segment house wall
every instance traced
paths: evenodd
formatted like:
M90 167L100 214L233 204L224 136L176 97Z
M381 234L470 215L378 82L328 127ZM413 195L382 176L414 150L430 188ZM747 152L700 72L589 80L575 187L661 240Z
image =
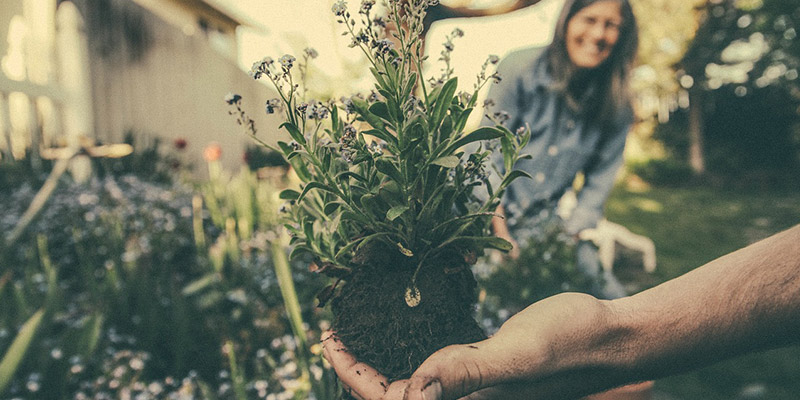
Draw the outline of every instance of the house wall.
M276 116L264 114L263 106L267 99L276 96L266 85L253 80L232 61L213 49L202 34L187 35L180 29L135 4L126 1L128 7L136 7L152 40L141 58L132 61L125 51L112 52L104 57L92 54L91 69L91 83L94 102L95 137L105 142L119 142L127 132L159 136L168 145L180 137L188 141L187 153L202 172L202 151L210 143L217 142L223 147L222 160L225 167L238 168L241 164L244 147L252 142L235 122L235 118L227 113L231 108L222 100L229 91L243 96L244 108L255 121L261 139L273 144L276 140L276 131L280 122Z
M140 5L165 21L169 22L183 30L185 34L195 34L206 35L212 47L235 61L238 57L238 50L236 40L236 29L238 24L232 19L221 14L203 1L197 0L133 0Z

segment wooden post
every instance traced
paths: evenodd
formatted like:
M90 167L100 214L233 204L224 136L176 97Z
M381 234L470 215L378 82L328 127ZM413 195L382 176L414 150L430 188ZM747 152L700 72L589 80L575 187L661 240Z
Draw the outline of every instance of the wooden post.
M0 90L0 123L2 123L2 133L6 146L2 150L3 161L7 162L14 159L12 150L11 135L11 128L8 93Z
M66 1L60 4L56 13L57 32L56 43L58 62L58 75L60 84L66 92L66 98L63 104L63 126L68 146L79 146L80 136L95 137L94 127L93 123L94 119L90 76L88 43L84 29L84 21L74 3ZM88 176L86 169L91 167L89 161L81 162L73 160L71 167L75 176Z
M39 171L41 167L41 159L40 155L41 145L41 137L42 133L41 126L39 122L39 109L37 103L37 97L30 94L28 96L29 109L28 116L28 129L30 137L30 142L29 157L32 169Z

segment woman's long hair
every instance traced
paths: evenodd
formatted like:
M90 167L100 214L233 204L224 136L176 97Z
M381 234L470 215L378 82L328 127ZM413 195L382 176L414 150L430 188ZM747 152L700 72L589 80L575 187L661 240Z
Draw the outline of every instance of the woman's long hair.
M571 62L566 45L567 24L578 11L600 0L567 0L558 19L553 40L548 50L548 68L553 80L553 87L563 92L569 105L575 110L587 116L590 121L604 127L612 126L622 113L626 113L631 106L631 95L629 91L629 78L638 47L638 31L634 14L628 0L616 0L620 5L622 20L618 39L607 60L594 69L588 72L588 76ZM590 100L583 95L587 86L594 86L595 93Z

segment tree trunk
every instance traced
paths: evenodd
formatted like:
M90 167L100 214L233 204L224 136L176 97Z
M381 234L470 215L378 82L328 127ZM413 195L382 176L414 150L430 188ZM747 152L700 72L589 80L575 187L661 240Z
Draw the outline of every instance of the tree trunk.
M697 90L690 90L689 125L689 136L690 140L689 153L689 163L695 175L701 175L705 173L705 160L703 148L704 148L703 115L703 99L702 92Z

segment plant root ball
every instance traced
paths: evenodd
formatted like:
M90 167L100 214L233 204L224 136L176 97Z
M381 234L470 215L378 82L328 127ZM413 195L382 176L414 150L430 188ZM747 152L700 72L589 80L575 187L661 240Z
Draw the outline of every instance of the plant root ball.
M456 258L448 265L459 265L454 269L445 269L446 260L435 260L422 267L418 275L416 285L421 295L421 301L417 307L409 307L404 299L413 274L413 266L403 265L402 259L388 260L382 256L384 262L373 262L357 269L332 302L332 310L334 314L333 328L342 342L359 361L369 364L392 381L407 378L434 352L449 345L471 343L487 338L473 317L476 288L475 280L469 268Z

